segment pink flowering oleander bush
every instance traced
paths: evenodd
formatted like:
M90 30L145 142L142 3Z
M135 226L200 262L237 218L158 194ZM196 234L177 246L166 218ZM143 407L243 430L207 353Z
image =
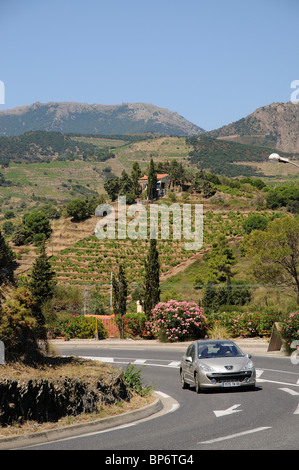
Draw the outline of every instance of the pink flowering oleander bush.
M125 334L131 337L139 336L143 336L144 332L146 319L146 315L142 313L126 313L124 320Z
M295 340L299 340L299 311L292 313L280 323L281 335L285 341L285 346L287 350L291 350L291 343Z
M172 342L203 338L205 336L207 329L207 320L203 313L203 308L198 306L195 302L189 302L185 301L181 302L173 300L169 300L171 301L158 303L152 311L151 318L147 321L145 326L148 334L159 338L160 341L167 341Z

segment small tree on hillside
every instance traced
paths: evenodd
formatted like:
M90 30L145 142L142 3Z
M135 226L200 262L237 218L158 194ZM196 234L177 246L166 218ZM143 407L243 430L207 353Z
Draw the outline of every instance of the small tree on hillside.
M132 167L131 176L132 185L133 185L132 189L133 193L136 197L140 196L140 195L142 191L141 187L139 183L139 180L142 174L142 172L138 163L139 162L134 162Z
M14 278L14 269L16 268L15 255L12 250L6 242L0 230L0 286L8 282L13 282Z
M244 242L245 253L251 261L251 271L256 280L267 283L277 282L278 285L284 284L292 287L296 293L297 302L299 305L299 219L295 217L287 216L270 221L265 230L254 230Z
M145 314L149 317L153 308L159 303L160 299L160 287L159 280L160 268L159 257L156 245L156 239L150 239L150 245L147 257L145 261L145 282L144 289L143 306Z
M33 308L34 302L30 291L23 287L21 287L14 290L10 296L6 298L0 309L0 337L5 345L5 356L7 361L22 360L26 362L33 362L40 358L40 353L38 341L38 334L37 321L33 313Z
M221 282L225 282L229 283L231 279L235 274L232 270L232 266L237 262L232 250L228 245L227 238L223 235L219 235L216 240L212 243L212 247L208 257L208 281L216 283Z
M44 337L43 333L45 322L44 317L42 313L42 307L45 302L53 296L56 283L54 279L55 273L52 269L50 262L45 249L45 244L41 244L40 253L36 259L32 267L31 274L29 282L29 288L32 294L33 299L34 303L33 311L38 323L40 327L41 336Z

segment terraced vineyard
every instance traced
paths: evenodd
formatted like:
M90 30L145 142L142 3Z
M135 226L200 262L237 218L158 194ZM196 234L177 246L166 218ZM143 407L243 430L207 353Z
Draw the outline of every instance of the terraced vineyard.
M58 282L65 284L90 287L98 286L103 291L108 291L111 273L117 269L117 263L122 263L126 271L127 281L131 288L140 283L144 272L144 260L147 255L149 240L116 239L112 240L107 239L101 240L92 235L75 242L72 246L67 247L51 258ZM177 240L171 238L167 240L158 239L157 244L161 269L161 280L166 278L178 270L183 270L186 266L200 258L207 249L218 232L224 234L230 239L236 239L243 235L242 223L248 214L240 212L219 212L207 211L204 215L204 234L203 247L197 251L185 249L185 243L190 240L181 239ZM194 229L194 219L192 226Z

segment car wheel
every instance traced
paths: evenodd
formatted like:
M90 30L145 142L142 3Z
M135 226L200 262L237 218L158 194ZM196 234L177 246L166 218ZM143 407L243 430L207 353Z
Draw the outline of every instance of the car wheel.
M200 385L199 378L197 373L195 373L194 378L195 389L196 393L200 393L201 390Z
M180 373L181 385L182 389L184 389L188 388L188 384L185 382L184 373L181 369Z

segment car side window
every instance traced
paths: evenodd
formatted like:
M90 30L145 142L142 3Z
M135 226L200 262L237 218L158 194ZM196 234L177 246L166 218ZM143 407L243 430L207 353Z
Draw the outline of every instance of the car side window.
M190 345L187 350L186 355L188 357L192 356L192 349L193 345Z
M196 346L192 345L190 356L192 357L192 361L194 361L195 357L195 347Z

